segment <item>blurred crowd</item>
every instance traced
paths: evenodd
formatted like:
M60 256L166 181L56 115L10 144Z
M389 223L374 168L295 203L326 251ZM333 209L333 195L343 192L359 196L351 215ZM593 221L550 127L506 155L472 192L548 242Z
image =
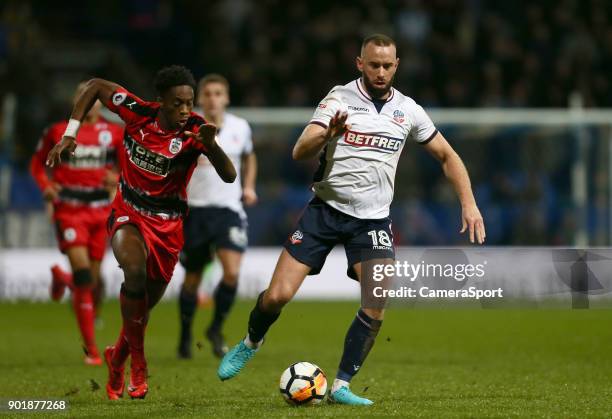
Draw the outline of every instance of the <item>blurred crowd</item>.
M612 4L609 0L522 0L504 1L482 0L383 0L379 1L265 0L122 0L49 2L30 0L7 0L0 3L0 114L6 114L9 93L16 99L16 127L11 138L0 137L0 166L7 161L18 171L25 168L42 129L54 120L66 117L75 82L94 75L118 81L145 98L154 98L151 81L157 68L176 62L190 67L198 78L208 72L220 72L230 79L232 106L314 106L334 85L346 83L357 76L354 64L363 37L376 32L391 35L397 41L400 64L394 85L426 107L567 107L570 94L579 93L586 107L611 107L612 103ZM520 163L510 168L501 154L491 154L475 169L479 190L493 202L534 196L539 191L537 202L558 205L547 190L564 202L569 200L569 155L554 174L535 163L525 174ZM560 214L543 221L548 227L530 228L539 218L518 211L515 215L518 230L500 231L498 243L567 243L571 238L557 237L560 223L571 229L573 221ZM433 177L414 178L420 187L410 190L412 200L406 217L415 214L415 208L434 204L447 195L435 185L442 179L438 168L431 171ZM284 189L275 178L262 174L261 186L271 197ZM294 177L305 188L311 173L295 174L295 167L289 163L283 175L290 185ZM448 241L432 232L447 230L431 220L430 237L416 238L417 242ZM411 234L427 223L425 209L417 214ZM284 151L295 138L278 138ZM413 162L417 168L428 167L421 160ZM490 150L497 153L495 142L490 142ZM7 122L0 118L0 133ZM502 173L505 166L513 175ZM511 220L512 215L498 215Z
M354 61L363 37L374 32L388 33L397 40L401 63L396 84L417 100L431 106L512 106L565 107L569 93L574 90L581 92L588 106L612 106L612 87L608 79L612 69L612 6L608 0L515 0L507 2L487 0L419 0L351 1L211 0L204 2L196 0L115 0L71 2L69 7L58 7L56 2L4 1L0 38L0 57L10 62L52 41L101 41L126 47L146 77L163 64L184 63L200 75L206 72L219 72L227 75L233 88L233 104L241 106L311 106L335 84L345 82L355 76Z

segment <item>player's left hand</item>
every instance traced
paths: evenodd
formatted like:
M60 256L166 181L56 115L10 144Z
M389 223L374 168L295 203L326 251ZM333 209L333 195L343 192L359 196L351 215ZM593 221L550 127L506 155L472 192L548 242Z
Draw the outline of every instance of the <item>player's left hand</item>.
M244 188L243 190L243 194L242 198L245 205L248 206L252 206L256 204L258 200L258 196L253 188Z
M471 243L474 243L476 239L478 244L483 244L485 240L486 236L485 228L483 218L478 208L475 204L473 204L462 208L462 228L460 233L463 233L469 229L469 238Z
M61 164L61 155L66 149L72 157L75 152L77 146L76 139L70 136L63 136L61 141L56 144L49 152L46 161L46 166L53 167L57 164Z
M209 150L213 148L217 145L215 137L217 132L217 127L213 124L208 123L200 125L198 132L196 133L189 131L185 131L184 134L187 137L193 137L197 141L203 144Z

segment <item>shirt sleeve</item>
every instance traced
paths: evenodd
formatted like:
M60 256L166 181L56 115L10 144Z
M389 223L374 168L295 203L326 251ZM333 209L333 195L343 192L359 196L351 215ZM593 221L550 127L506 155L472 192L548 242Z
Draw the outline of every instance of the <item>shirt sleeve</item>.
M415 105L412 114L412 118L413 124L411 129L409 135L413 140L421 144L425 144L432 140L438 132L429 116L420 105Z
M145 101L123 88L118 88L112 95L110 101L104 103L107 108L116 114L127 124L133 124L155 116L157 113L157 107L150 102Z
M47 170L45 166L46 159L49 152L54 145L53 137L55 130L51 127L46 129L39 141L30 163L30 172L36 183L42 192L50 184L50 180L47 174Z
M328 126L331 119L338 110L342 110L344 108L340 92L339 91L338 86L335 86L328 94L318 105L309 123L319 125L325 128Z

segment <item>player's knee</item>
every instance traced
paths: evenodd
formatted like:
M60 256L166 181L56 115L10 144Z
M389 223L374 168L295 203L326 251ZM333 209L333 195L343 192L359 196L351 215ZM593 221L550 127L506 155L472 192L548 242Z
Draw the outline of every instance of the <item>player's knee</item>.
M92 277L90 269L78 269L73 272L73 281L75 286L80 287L87 287L92 285Z
M129 288L144 288L146 281L146 265L144 264L131 262L127 262L123 264L122 263L121 267L124 273L125 281Z
M186 276L182 286L182 292L187 293L185 294L193 295L197 294L197 291L199 287L200 283L199 277L195 275L188 275L190 274L186 275Z
M366 308L362 308L363 312L367 315L372 319L382 321L384 318L384 309Z
M224 274L222 280L225 285L235 288L236 287L238 283L238 279L239 275L237 271L233 271L231 272L224 272Z
M285 290L281 289L268 289L265 293L262 300L262 304L264 309L275 311L279 311L289 302L292 297L292 295Z

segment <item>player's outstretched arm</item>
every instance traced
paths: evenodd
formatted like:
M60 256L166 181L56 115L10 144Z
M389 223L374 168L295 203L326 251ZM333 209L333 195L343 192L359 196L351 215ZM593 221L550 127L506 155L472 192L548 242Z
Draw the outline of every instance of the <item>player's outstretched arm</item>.
M462 228L460 233L464 233L468 228L470 241L472 244L476 241L480 244L484 243L486 236L484 222L474 198L468 173L461 159L442 135L438 132L434 138L424 146L441 164L446 177L451 181L458 195L462 208Z
M206 149L206 155L218 174L225 183L233 183L238 175L232 162L215 140L217 129L215 125L206 123L200 126L197 133L186 131L184 134L189 137L194 137L198 141L202 143Z
M101 100L105 104L110 102L113 92L122 87L114 83L101 79L94 78L88 81L76 99L71 115L70 120L61 141L54 146L50 151L46 160L46 164L51 167L61 162L61 155L64 150L68 150L72 154L76 148L76 137L80 124L97 100Z
M330 140L338 137L344 134L351 127L346 122L348 115L346 112L337 111L335 115L331 118L328 128L312 123L307 125L295 145L292 154L293 160L301 160L316 157Z
M51 180L46 172L46 168L44 162L37 152L32 158L30 164L30 172L36 183L39 187L43 195L45 201L51 202L58 198L61 187L61 185Z

